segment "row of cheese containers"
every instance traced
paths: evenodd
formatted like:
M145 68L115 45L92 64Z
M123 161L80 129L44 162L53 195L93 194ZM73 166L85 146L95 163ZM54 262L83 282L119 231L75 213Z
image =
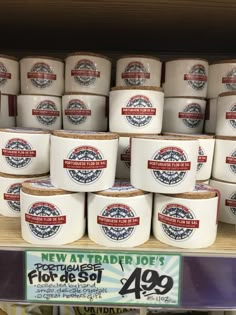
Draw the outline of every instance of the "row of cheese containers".
M113 185L114 181L117 162L118 141L119 135L114 133L100 133L59 130L53 131L51 136L50 131L33 129L12 129L0 129L0 172L12 175L41 175L50 171L52 182L57 187L70 191L95 191L107 189ZM199 142L197 138L175 137L148 135L131 137L131 182L135 187L152 192L159 192L180 193L192 190L195 185L199 152ZM210 173L205 179L210 178ZM215 147L212 142L211 148ZM229 158L229 162L233 159Z
M26 127L45 128L50 130L59 129L63 126L64 129L76 130L107 131L109 117L109 128L111 132L140 133L152 133L169 132L193 134L197 134L202 133L203 129L205 112L208 119L210 112L211 119L205 120L205 131L219 135L234 136L236 133L236 92L228 92L220 94L217 100L213 100L209 103L210 108L206 106L206 100L192 97L182 97L164 98L164 94L161 89L149 87L113 88L108 103L108 97L101 95L81 93L79 94L69 93L61 97L42 95L20 95L16 96L3 94L0 95L0 128L12 127L16 125L20 127ZM214 124L217 128L212 128Z
M2 55L0 57L0 91L7 94L19 94L21 84L21 94L38 94L61 95L65 92L80 92L95 93L104 95L108 95L110 87L111 75L111 61L108 57L97 54L85 52L75 52L67 56L65 60L65 85L64 82L64 62L56 58L41 56L29 56L25 57L20 60L20 72L19 69L19 64L16 58ZM208 61L200 58L170 60L165 63L164 87L166 96L190 96L216 98L221 92L234 91L236 88L235 70L236 64L236 60L224 60L216 62L210 65L208 70ZM117 62L116 69L116 86L134 86L147 85L161 87L161 63L158 58L150 56L134 55L120 57Z
M131 184L140 189L147 191L159 193L180 193L192 190L196 180L208 180L211 176L212 160L213 164L212 177L229 182L236 182L236 137L216 136L216 146L214 137L205 135L191 136L176 134L168 134L164 136L105 133L81 132L58 130L52 132L40 129L5 128L0 130L0 172L12 175L41 175L50 172L53 184L62 189L70 191L95 191L107 189L113 185L115 174L117 178L131 178Z
M61 245L79 240L84 234L87 225L89 239L102 246L117 247L132 247L140 245L149 240L151 231L151 222L153 227L153 235L160 241L169 245L186 248L198 248L210 246L215 240L217 232L218 214L218 192L209 186L196 185L194 191L185 194L167 195L155 194L153 204L153 194L135 188L127 181L116 181L112 188L102 191L86 195L82 192L73 193L59 189L52 185L49 179L31 180L23 182L20 195L21 201L21 230L23 239L31 244Z

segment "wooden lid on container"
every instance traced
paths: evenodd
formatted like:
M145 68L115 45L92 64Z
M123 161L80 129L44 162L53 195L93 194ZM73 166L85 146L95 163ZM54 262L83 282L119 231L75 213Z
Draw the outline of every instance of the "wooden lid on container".
M170 140L187 141L191 140L196 141L198 141L199 140L195 138L190 136L190 137L186 138L188 137L168 136L163 136L159 135L161 136L155 135L140 135L142 134L135 136L131 137L134 138L144 139L153 140Z
M95 132L87 131L89 132L83 131L79 132L81 131L65 130L55 130L51 133L55 136L65 138L81 139L100 140L108 140L117 139L119 138L118 134L114 133L106 132Z
M136 59L140 58L153 59L159 61L160 61L160 58L156 57L157 56L145 55L132 54L130 55L124 55L120 56L118 60L128 58L138 58Z
M205 100L207 99L203 97L189 96L168 96L170 97L165 97L165 99L188 99L201 100Z
M233 185L235 185L236 188L236 183L232 182L230 182L218 179L214 177L211 177L210 180L212 180L223 183Z
M17 57L13 56L6 55L2 54L0 54L0 58L3 58L11 60L18 61L19 59Z
M222 140L235 141L236 141L236 137L230 136L222 136L218 135L217 134L216 139Z
M51 134L51 132L52 131L38 128L26 128L17 127L13 128L0 128L0 132L12 133L16 133L20 134L18 133L31 134Z
M220 93L218 96L218 97L231 96L236 96L236 92L222 92L224 93Z
M45 196L62 195L69 194L73 194L73 192L66 191L56 187L53 185L52 184L50 179L43 179L39 180L35 179L37 180L29 180L22 183L22 192L23 192L30 195Z
M67 54L66 59L67 57L76 56L92 56L101 58L106 59L111 62L112 61L111 58L108 57L104 55L95 53L93 52L75 52Z
M218 64L231 63L236 63L236 59L230 59L226 60L220 60L211 62L210 65Z
M117 87L113 87L112 86L111 91L126 90L149 90L163 92L163 89L159 87L151 86L115 86Z
M194 134L188 135L190 134L173 133L167 132L162 132L163 136L170 136L188 138L205 139L214 139L215 137L215 135L213 134Z
M142 190L140 190L132 186L128 180L119 179L121 180L116 180L113 186L107 190L101 191L94 193L95 194L108 197L132 197L144 195L150 193Z
M37 94L31 93L33 94L21 94L17 95L17 98L22 97L26 97L24 96L29 97L31 96L36 97L42 97L42 98L46 97L50 97L54 98L61 99L61 96L59 96L48 94Z
M121 132L117 133L119 136L120 137L127 137L132 138L130 137L141 136L139 135L144 136L150 136L150 135L154 136L158 136L160 134L147 134L141 133L143 134L137 133L119 133Z
M41 56L38 55L34 56L23 56L25 57L21 58L20 62L21 61L25 59L40 59L51 60L58 61L62 63L64 63L63 60L62 60L59 58L54 57L50 56Z
M216 190L214 190L214 188L208 185L199 183L196 183L194 190L190 192L174 194L163 194L165 195L176 198L189 199L208 199L216 197L218 194Z
M99 96L104 97L106 98L107 96L100 94L93 93L81 92L67 92L62 96L71 95L76 95L76 96L80 95L95 96Z
M166 61L166 63L174 61L187 60L194 60L203 61L208 63L208 60L203 58L195 58L197 57L193 58L188 57L186 58L177 58Z
M45 177L49 176L49 173L42 174L38 175L40 174L34 175L36 174L30 175L14 175L3 173L0 172L0 177L7 178L11 178L20 179L37 177L42 178L40 177Z

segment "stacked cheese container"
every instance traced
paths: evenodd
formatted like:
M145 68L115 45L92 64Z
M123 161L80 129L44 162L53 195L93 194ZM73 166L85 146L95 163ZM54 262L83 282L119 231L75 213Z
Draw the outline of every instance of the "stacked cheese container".
M68 55L65 60L65 93L62 99L63 121L63 128L67 130L90 131L107 131L108 115L108 98L110 86L111 72L111 60L107 57L102 55L89 52L76 52Z
M64 63L59 59L46 56L28 56L20 60L21 93L17 98L17 117L16 122L18 127L31 128L41 128L51 130L60 129L62 125L61 108L61 96L64 91Z
M0 55L0 128L8 128L15 127L16 105L16 96L19 92L20 88L19 67L19 63L16 57L4 55Z
M49 171L49 166L50 132L40 129L4 128L6 129L0 129L0 174L1 179L0 192L1 196L0 211L1 214L7 216L20 216L20 190L22 182L31 178L44 177Z
M163 131L168 132L192 134L201 134L203 130L206 102L205 100L207 92L208 66L207 60L201 59L178 59L166 62L164 91L165 95L163 126Z
M236 205L235 201L236 187L236 173L235 166L236 162L235 157L236 153L236 118L235 114L236 104L236 60L222 60L212 63L209 67L209 83L207 96L210 101L210 117L215 117L214 122L212 119L211 124L214 123L214 130L211 130L216 133L216 142L213 166L212 177L210 184L220 190L221 196L219 220L226 223L232 224L236 224ZM209 128L209 123L204 126Z
M139 245L145 242L149 239L150 234L152 207L152 193L148 193L133 187L130 183L130 140L132 136L139 134L160 134L162 126L163 104L164 93L160 87L161 67L161 63L159 59L151 56L137 55L122 56L117 62L116 73L116 87L112 88L110 92L109 107L109 131L119 134L119 142L117 160L116 177L119 178L114 185L114 186L100 193L90 193L88 199L88 233L90 238L99 244L114 247L131 247Z
M219 94L227 92L232 92L236 91L236 60L222 60L213 62L209 66L209 75L207 95L207 104L205 125L204 129L206 133L216 133L216 124L217 116L219 117L218 113L217 100ZM219 129L219 124L218 127Z

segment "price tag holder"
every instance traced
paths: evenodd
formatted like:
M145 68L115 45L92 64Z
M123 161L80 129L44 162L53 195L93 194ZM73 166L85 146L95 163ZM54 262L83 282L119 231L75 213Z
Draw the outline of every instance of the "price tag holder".
M179 306L180 295L181 267L181 256L176 254L169 254L157 252L98 251L86 250L73 251L41 250L30 250L25 252L26 266L26 277L25 281L26 295L26 300L30 302L61 303L71 303L89 305L102 304L119 305L152 306Z

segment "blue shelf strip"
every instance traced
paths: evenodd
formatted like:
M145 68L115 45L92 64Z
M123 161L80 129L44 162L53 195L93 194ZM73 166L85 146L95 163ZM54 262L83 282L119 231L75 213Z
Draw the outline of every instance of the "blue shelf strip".
M136 306L154 306L170 308L197 309L236 309L236 257L215 257L215 255L201 256L193 256L182 256L182 260L180 264L179 301L179 305L161 305L153 300L153 304L148 303L139 301ZM27 283L25 258L26 256L26 250L0 250L0 300L5 301L13 301L28 302L26 294ZM111 299L102 304L121 306L120 300ZM127 306L136 304L135 296L131 294ZM45 304L56 303L49 299L37 301L41 304ZM145 252L137 251L134 256L136 260L138 254L145 256ZM94 301L88 302L85 305L94 305ZM120 288L116 293L114 289L114 296L118 296ZM73 301L73 304L82 304L79 302ZM132 274L132 268L130 268L130 274ZM105 250L100 253L106 253ZM76 253L81 252L76 250ZM157 296L154 297L157 301Z

